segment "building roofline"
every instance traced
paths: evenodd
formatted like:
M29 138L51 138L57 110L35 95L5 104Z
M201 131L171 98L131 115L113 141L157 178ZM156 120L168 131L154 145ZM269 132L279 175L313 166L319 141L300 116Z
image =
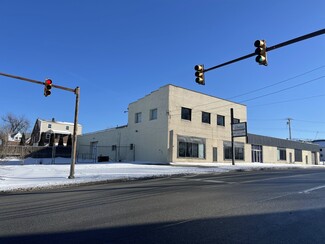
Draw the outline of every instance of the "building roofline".
M243 104L233 101L226 99L211 95L201 92L186 88L172 84L167 84L163 86L162 86L159 88L140 98L133 102L129 103L129 105L135 103L140 100L150 95L155 92L159 91L160 89L172 86L173 87L186 90L192 92L203 95L207 96L221 100L232 103L247 107L247 105Z
M105 132L113 130L122 129L128 127L128 125L122 125L124 126L119 126L105 129L91 132L86 133L82 134L83 135L82 136L87 135L96 134L96 133ZM77 135L80 136L82 135Z
M248 144L252 144L277 147L281 147L294 149L298 149L314 151L318 152L320 147L316 144L307 142L303 142L295 141L284 139L273 137L260 135L252 134L248 133Z
M42 122L55 123L59 124L70 125L74 126L74 123L68 122L59 121L47 120L38 118L37 120ZM80 126L82 125L78 123L78 126Z

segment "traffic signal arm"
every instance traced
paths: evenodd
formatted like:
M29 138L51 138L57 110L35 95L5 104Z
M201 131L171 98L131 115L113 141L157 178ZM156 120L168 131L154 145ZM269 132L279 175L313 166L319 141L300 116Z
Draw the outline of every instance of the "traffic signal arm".
M321 29L321 30L315 32L302 36L277 44L273 46L269 47L266 48L266 52L272 51L279 48L298 42L320 35L325 34L325 29ZM217 65L210 68L205 69L204 72L206 72L234 63L248 58L252 57L256 55L255 52L250 54L249 54L233 60Z

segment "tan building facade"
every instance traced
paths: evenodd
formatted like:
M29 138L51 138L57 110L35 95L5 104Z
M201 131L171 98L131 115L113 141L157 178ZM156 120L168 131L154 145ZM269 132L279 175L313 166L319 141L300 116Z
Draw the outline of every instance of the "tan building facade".
M166 163L171 162L231 162L231 127L230 110L234 109L234 123L247 122L246 106L219 98L172 85L166 85L146 96L130 104L128 108L128 122L127 126L81 135L78 139L78 153L94 157L104 155L115 161L145 161ZM264 152L261 156L261 162L278 162L277 157L277 147L272 146L268 147L258 144L253 146L246 141L247 137L235 137L235 151L236 161L251 162L254 154L260 148Z

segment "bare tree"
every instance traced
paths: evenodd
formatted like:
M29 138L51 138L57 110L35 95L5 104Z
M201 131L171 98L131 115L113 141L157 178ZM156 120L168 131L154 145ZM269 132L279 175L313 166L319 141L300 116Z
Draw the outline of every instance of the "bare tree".
M3 116L2 115L2 120L4 123L3 127L7 132L12 134L20 132L23 133L27 131L30 126L30 124L29 120L24 117L25 116L18 117L13 114L9 113L7 115Z
M9 133L10 134L14 134L19 132L23 133L27 131L29 129L30 125L30 124L29 120L24 117L25 116L18 117L11 113L9 113L6 115L1 117L3 123L2 124L0 127L0 141L1 139L3 144L5 144L7 142Z

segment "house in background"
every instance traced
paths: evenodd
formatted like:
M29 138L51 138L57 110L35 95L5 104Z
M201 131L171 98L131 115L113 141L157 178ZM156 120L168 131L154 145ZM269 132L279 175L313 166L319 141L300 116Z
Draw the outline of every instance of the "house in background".
M246 106L238 103L172 85L166 85L146 96L130 104L128 108L128 124L121 127L90 133L78 137L78 155L87 155L93 159L100 155L107 156L114 161L146 161L166 163L173 162L231 162L232 157L231 142L231 107L234 112L234 123L247 122ZM245 162L272 163L285 163L318 164L319 150L318 145L291 141L287 140L256 135L248 134L248 138L239 136L235 140L235 155L236 161Z
M18 132L19 133L9 134L8 135L8 142L18 143L20 142L22 137L22 133Z
M66 144L69 134L73 135L74 125L73 123L56 121L54 118L51 120L47 120L37 119L34 126L31 136L30 144L36 146L38 145L42 136L44 141L45 145L49 144L50 140L51 134L53 134L55 138L55 144L58 144L59 138L63 136L64 142L64 144ZM79 123L78 126L77 131L77 135L81 135L82 133L82 127Z
M30 138L31 134L29 133L25 133L17 132L19 133L8 134L7 143L7 145L18 145L20 144L22 140L23 134L25 135L25 142L24 144L26 145L30 143Z

